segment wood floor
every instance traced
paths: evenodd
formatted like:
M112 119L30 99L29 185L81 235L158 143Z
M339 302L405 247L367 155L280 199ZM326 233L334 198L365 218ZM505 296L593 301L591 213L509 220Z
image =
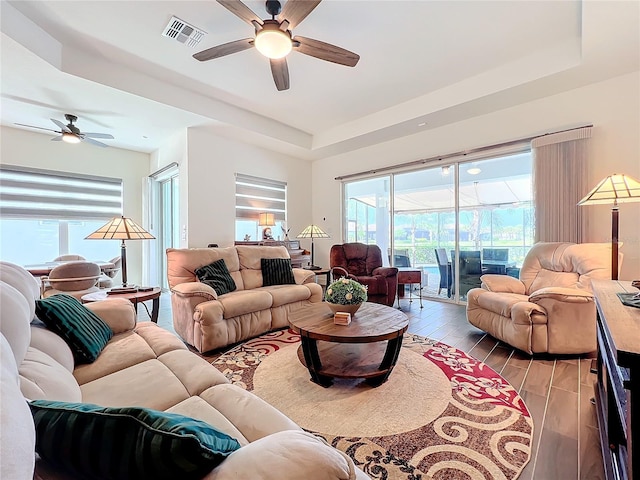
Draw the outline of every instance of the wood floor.
M596 480L605 478L599 441L595 407L591 402L595 374L590 372L592 360L586 357L531 357L487 335L467 322L464 307L443 302L423 300L424 309L420 309L417 299L410 303L406 298L401 301L402 310L410 317L409 332L437 340L462 350L482 361L499 373L517 389L524 400L533 418L534 424L534 433L531 459L518 479L523 480L568 480L575 479ZM173 332L169 293L162 293L158 325ZM149 318L142 307L137 315L141 321ZM208 359L217 355L202 355Z

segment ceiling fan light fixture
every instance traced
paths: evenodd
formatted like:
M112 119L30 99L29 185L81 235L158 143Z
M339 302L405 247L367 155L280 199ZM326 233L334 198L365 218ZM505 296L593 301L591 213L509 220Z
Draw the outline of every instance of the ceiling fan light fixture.
M281 30L275 24L275 28L272 28L269 24L265 24L263 29L256 33L255 44L257 50L263 55L271 59L278 59L286 57L292 51L292 41L289 34Z
M62 140L67 143L74 144L80 143L81 139L76 135L72 133L67 132L63 132L62 135Z

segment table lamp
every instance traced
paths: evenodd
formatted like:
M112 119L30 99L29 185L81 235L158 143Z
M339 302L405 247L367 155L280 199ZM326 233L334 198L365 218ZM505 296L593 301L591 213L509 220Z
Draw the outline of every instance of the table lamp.
M86 237L84 239L114 239L121 240L122 283L122 289L130 289L135 287L127 284L127 276L126 249L125 240L139 240L154 239L156 238L129 218L122 216L120 217L115 217L107 223Z
M315 266L314 261L314 238L330 238L330 236L320 228L317 226L312 224L305 228L296 238L311 238L311 264L307 269L314 270L321 270L321 267Z
M612 210L612 253L611 274L612 280L618 280L618 244L619 218L618 203L640 202L640 182L630 177L623 174L614 174L608 176L600 182L582 199L577 203L579 205L609 204L613 203Z

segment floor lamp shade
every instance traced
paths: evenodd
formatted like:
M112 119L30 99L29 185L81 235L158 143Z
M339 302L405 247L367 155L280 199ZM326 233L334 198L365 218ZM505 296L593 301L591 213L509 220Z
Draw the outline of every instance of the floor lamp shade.
M322 268L315 265L314 260L314 238L330 238L330 236L319 227L312 224L305 228L296 238L311 238L311 266L307 268L314 270L319 270Z
M86 237L84 239L110 239L121 240L122 287L127 288L127 278L126 249L125 240L143 240L154 239L156 238L129 218L122 216L120 217L115 217L107 223Z
M600 182L582 199L578 203L578 205L612 204L612 252L611 275L613 280L618 280L618 248L619 218L618 203L640 202L640 182L624 174L614 174L608 176Z

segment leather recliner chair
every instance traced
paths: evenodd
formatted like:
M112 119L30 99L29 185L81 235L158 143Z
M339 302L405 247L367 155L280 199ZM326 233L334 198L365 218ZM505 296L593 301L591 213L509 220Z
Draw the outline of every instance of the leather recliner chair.
M593 243L575 244L571 243L536 243L524 259L519 279L506 275L486 274L481 276L482 288L471 289L467 295L467 318L470 323L493 336L527 353L575 354L588 353L596 350L596 308L591 288L591 279L611 279L611 244Z
M330 265L333 280L346 276L366 286L368 290L368 301L389 306L394 305L398 284L397 279L398 269L394 267L383 267L381 250L378 246L356 242L333 245L330 251Z

